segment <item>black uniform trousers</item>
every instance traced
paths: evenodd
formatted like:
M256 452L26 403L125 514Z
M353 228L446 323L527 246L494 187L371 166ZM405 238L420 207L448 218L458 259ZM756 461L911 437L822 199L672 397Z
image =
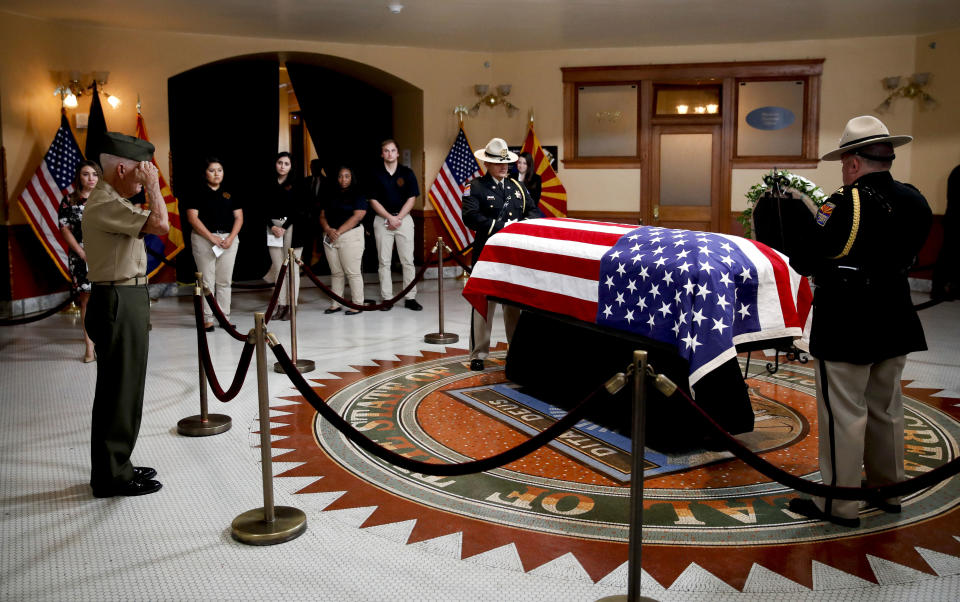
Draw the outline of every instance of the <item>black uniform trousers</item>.
M141 421L148 353L149 297L146 286L119 286L94 284L88 306L85 326L96 347L98 369L92 417L91 454L91 486L95 492L108 490L133 480L133 467L130 458L137 439Z

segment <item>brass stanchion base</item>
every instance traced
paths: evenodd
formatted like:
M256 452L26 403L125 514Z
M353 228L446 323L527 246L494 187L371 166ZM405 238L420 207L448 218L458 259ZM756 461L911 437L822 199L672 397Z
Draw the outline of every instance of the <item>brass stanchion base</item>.
M264 507L247 511L235 518L231 526L231 534L234 539L242 543L250 545L274 545L295 539L306 530L306 517L304 512L296 508L278 505L274 509L275 521L268 523L265 519Z
M452 333L447 333L439 332L437 333L431 333L424 335L424 342L434 344L445 344L454 343L459 340L459 336Z
M301 374L310 372L315 369L315 362L311 360L301 359L297 359L295 363L297 369ZM278 373L283 373L284 369L279 362L275 362L274 367L274 371Z
M458 280L465 280L469 279L470 274L466 271L461 269L461 273L455 278Z
M177 425L177 432L182 435L198 437L218 434L226 431L230 429L232 425L232 420L229 416L220 414L209 414L206 420L202 420L200 415L191 416L180 420Z

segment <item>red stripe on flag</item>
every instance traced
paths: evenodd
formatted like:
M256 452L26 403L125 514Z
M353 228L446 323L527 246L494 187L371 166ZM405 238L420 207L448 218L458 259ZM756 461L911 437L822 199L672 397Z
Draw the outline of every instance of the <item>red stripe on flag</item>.
M781 256L764 244L751 239L746 239L756 247L769 261L774 271L774 275L784 323L785 327L797 327L802 329L805 324L799 320L798 312L793 302L793 293L790 280L789 268L783 260Z
M587 301L558 293L500 281L471 277L468 282L469 286L469 291L465 289L463 294L471 304L483 316L486 312L487 297L495 297L509 300L517 300L522 299L524 304L532 307L570 316L591 323L595 322L597 307L596 302Z

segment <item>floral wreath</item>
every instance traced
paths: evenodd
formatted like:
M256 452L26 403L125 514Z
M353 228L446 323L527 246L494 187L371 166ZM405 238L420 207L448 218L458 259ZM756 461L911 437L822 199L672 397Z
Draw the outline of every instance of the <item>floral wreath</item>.
M808 205L812 204L819 208L826 201L827 196L820 187L807 178L793 174L785 170L773 170L762 176L761 182L752 186L745 196L747 200L747 207L737 219L744 229L744 237L753 238L753 213L756 202L765 194L777 187L782 194L791 194L795 193Z

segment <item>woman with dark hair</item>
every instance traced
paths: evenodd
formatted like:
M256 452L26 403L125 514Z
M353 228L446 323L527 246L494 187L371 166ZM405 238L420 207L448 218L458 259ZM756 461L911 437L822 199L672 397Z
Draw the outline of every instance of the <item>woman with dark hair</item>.
M204 185L199 187L195 195L188 196L185 204L187 219L192 228L191 241L192 251L198 271L202 273L203 286L214 294L217 302L225 316L229 318L231 311L231 288L233 272L239 242L237 237L243 223L243 211L238 199L223 186L224 170L221 161L214 157L205 158ZM204 327L208 332L214 329L212 308L204 301Z
M68 258L73 290L80 308L80 322L85 344L84 364L95 361L94 345L87 333L85 327L86 312L92 286L87 277L86 255L83 247L81 222L87 198L103 176L98 163L87 160L81 162L77 167L73 184L73 191L62 199L58 213L58 218L61 233L69 248Z
M338 185L321 206L319 222L324 233L323 241L325 254L331 271L331 288L336 295L342 297L344 292L345 273L350 286L351 299L354 304L362 305L364 301L364 286L361 268L361 263L365 245L363 228L361 223L368 209L368 201L359 191L354 182L352 169L343 165L338 171ZM341 306L333 299L331 305L324 313L329 314L340 311ZM346 310L345 315L359 314L360 310Z
M291 153L285 151L278 153L275 165L276 184L270 188L265 214L267 230L268 248L272 263L266 279L270 282L276 282L282 264L288 253L288 249L293 248L297 260L301 257L304 245L310 238L309 209L308 202L293 168ZM287 303L289 298L288 283L293 282L294 304L298 299L300 281L299 266L293 265L288 268L287 276L281 288L275 320L289 320L290 309Z
M527 152L523 152L518 154L518 159L516 164L518 173L518 180L525 185L534 204L538 205L540 201L542 188L542 181L541 177L536 171L531 153Z

